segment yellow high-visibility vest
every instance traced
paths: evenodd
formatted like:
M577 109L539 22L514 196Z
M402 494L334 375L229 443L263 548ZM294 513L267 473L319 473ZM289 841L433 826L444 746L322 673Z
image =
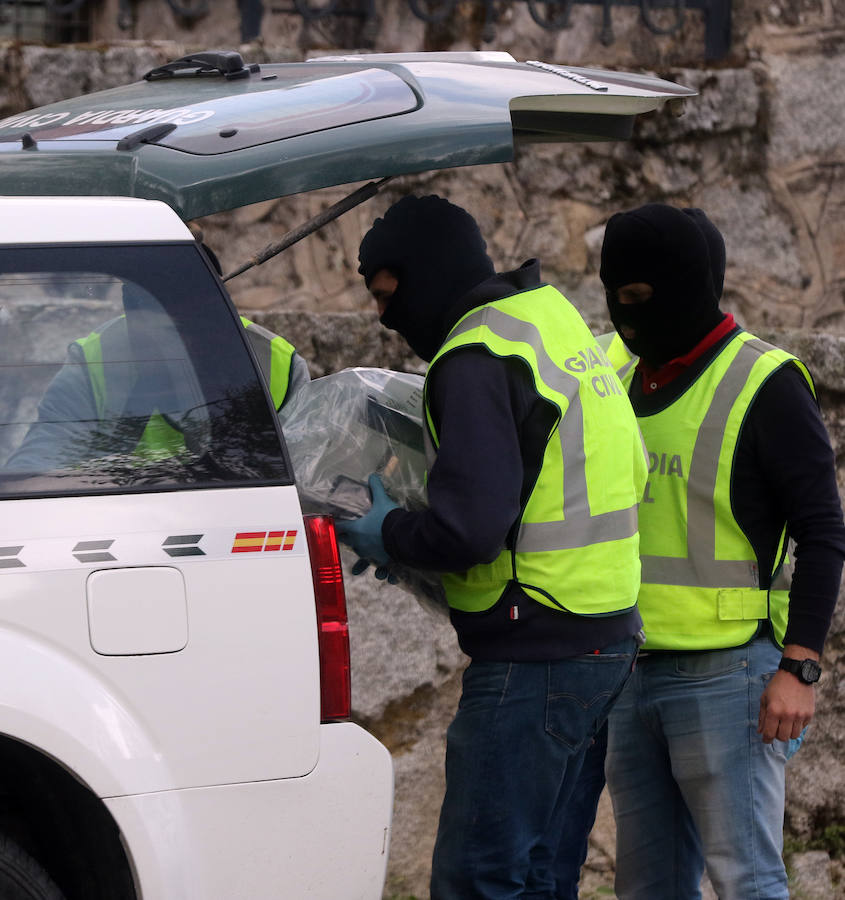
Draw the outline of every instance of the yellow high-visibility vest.
M637 507L646 479L645 455L633 411L616 373L575 308L555 288L545 286L490 303L467 314L458 322L431 363L426 380L425 409L430 463L439 443L428 403L428 384L441 359L461 348L479 345L495 356L524 359L532 374L535 390L554 407L559 416L546 441L540 474L515 523L513 547L504 548L495 562L476 566L464 573L443 575L443 583L450 607L472 613L492 608L510 582L516 582L528 595L545 606L584 615L613 615L635 606L640 574Z
M600 346L604 351L614 369L621 380L625 379L629 372L633 371L639 358L631 354L618 332L615 331L599 335L596 339Z
M131 357L125 316L118 316L75 343L81 348L88 366L89 377L100 422L106 419L109 409L121 408L127 399L130 387L126 379L107 378L105 360L128 362ZM283 338L241 316L241 320L269 387L276 411L284 402L288 390L291 366L295 348ZM157 409L150 417L133 452L135 456L145 459L166 459L177 455L186 450L183 433L170 425Z
M762 589L756 554L734 516L730 505L733 464L741 427L751 402L765 381L784 365L793 365L804 375L815 394L812 378L804 365L793 356L745 332L738 333L680 398L658 413L637 416L649 454L649 480L640 510L642 580L638 603L646 632L646 649L692 650L725 648L742 645L755 634L762 619L770 621L775 639L782 644L787 619L791 566L784 555L785 524L772 578L772 589ZM632 370L623 383L631 384Z

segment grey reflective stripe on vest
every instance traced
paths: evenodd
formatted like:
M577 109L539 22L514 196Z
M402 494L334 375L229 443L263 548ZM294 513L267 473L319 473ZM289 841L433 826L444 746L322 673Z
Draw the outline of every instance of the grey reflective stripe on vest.
M617 375L622 382L629 372L639 361L639 357L634 356L627 362L617 370Z
M747 561L716 560L715 555L715 491L721 445L730 413L754 366L762 354L773 348L757 338L744 342L717 387L699 430L693 451L688 478L687 507L687 559L641 555L643 583L713 588L756 587L759 583L755 562ZM709 498L709 502L702 502L700 498Z
M607 541L623 540L636 534L638 527L637 506L628 509L613 511L592 516L580 514L569 518L564 522L530 523L522 523L519 532L516 549L522 552L539 552L560 549L573 549Z
M450 332L447 341L483 325L503 340L528 344L536 353L537 367L545 384L568 399L570 405L557 426L567 490L561 485L564 520L535 523L521 522L515 545L516 552L538 552L577 548L603 541L622 539L633 536L637 531L637 507L592 516L590 512L585 464L583 409L579 392L580 380L559 367L547 353L538 328L533 324L509 315L493 307L486 307L469 315ZM430 440L426 431L426 447L428 452Z
M564 495L564 520L541 523L522 522L517 536L516 549L523 552L539 552L560 549L572 549L610 540L620 540L633 536L638 529L637 507L592 515L589 506L585 464L583 411L579 392L570 399L570 405L558 428L564 465L565 490ZM550 359L548 364L564 377L573 381L578 391L578 379L561 370ZM551 383L543 371L543 376L547 384Z
M268 329L251 322L245 329L248 339L258 361L261 370L269 384L272 362L272 342L276 335Z
M782 590L787 591L791 589L792 577L794 570L794 563L790 561L784 564L778 572L772 582L771 590Z

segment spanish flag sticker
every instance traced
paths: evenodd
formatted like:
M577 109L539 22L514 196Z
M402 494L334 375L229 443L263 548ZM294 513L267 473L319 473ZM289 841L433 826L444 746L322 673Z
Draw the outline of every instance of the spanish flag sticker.
M283 551L289 551L294 548L297 534L297 530L280 530L265 532L242 532L236 533L234 542L231 551L233 553Z
M264 545L264 551L278 551L281 547L283 539L284 540L286 532L282 531L272 531L267 534L267 539Z
M272 531L268 533L264 547L264 551L287 551L292 549L295 543L297 533L294 529L289 531Z
M236 534L231 553L260 552L263 548L267 532L241 532Z

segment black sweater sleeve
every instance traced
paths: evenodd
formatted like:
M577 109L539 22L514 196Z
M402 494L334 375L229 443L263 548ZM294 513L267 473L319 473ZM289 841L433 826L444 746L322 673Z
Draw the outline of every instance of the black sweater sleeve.
M790 594L789 613L785 642L802 645L821 652L837 599L845 551L845 528L836 480L833 451L817 405L802 374L790 365L770 376L751 405L739 439L732 488L733 512L757 553L762 573L773 570L780 529L785 521L789 535L795 542L795 567Z
M518 360L497 358L481 348L464 348L448 355L437 363L429 384L430 405L440 440L437 457L428 477L428 508L421 511L394 510L386 517L382 531L386 551L397 561L416 568L448 572L463 572L478 564L493 561L505 546L512 526L519 514L526 465L523 443L529 423L549 414L541 408L547 406L531 389L527 367Z

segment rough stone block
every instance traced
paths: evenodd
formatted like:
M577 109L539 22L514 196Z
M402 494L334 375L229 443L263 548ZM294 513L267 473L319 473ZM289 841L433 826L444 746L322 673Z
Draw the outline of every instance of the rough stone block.
M793 855L789 861L790 877L790 892L792 896L801 900L835 900L836 895L830 874L830 857L825 851L810 851Z
M761 105L761 93L753 71L747 68L733 69L683 69L673 70L665 77L698 91L698 96L684 101L682 116L648 116L643 119L642 136L647 137L661 133L665 138L673 139L701 132L709 135L756 128Z
M774 167L787 167L803 157L838 157L845 142L845 67L840 56L801 55L800 66L792 56L764 56L772 86L769 156L770 162Z
M100 51L75 48L71 50L64 47L49 47L26 45L21 48L22 69L21 73L30 107L37 107L79 95L90 91L92 74L100 72L101 56Z

